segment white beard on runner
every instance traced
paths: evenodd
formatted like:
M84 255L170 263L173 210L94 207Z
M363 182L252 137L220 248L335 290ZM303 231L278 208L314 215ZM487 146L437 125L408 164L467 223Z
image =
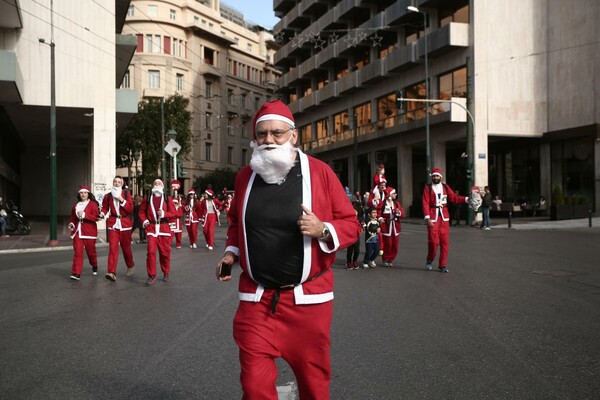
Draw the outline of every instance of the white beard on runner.
M269 184L276 184L281 185L286 179L288 173L294 164L296 149L290 140L281 145L273 144L258 145L254 140L250 144L253 151L250 163L251 169L261 176L264 181Z

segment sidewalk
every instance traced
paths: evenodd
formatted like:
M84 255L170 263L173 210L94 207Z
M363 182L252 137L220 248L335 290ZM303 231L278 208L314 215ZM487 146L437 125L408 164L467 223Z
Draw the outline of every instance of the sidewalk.
M47 246L49 239L49 222L46 220L39 220L30 222L31 226L31 233L28 235L12 235L9 237L0 237L0 254L7 254L25 252L59 251L72 250L72 243L66 223L59 219L57 227L57 239L60 245L52 247ZM518 230L523 230L534 229L538 230L553 229L571 229L584 228L589 229L589 222L588 218L557 221L552 221L547 217L525 217L523 218L513 218L511 222L511 229ZM508 218L491 218L492 230L499 229L508 229ZM99 227L98 232L98 236L97 247L103 247L107 246L105 229ZM422 225L424 224L423 220L418 218L405 218L402 223ZM600 229L600 217L594 217L592 220L592 229ZM463 224L457 228L470 228ZM134 233L132 237L137 238L137 233Z

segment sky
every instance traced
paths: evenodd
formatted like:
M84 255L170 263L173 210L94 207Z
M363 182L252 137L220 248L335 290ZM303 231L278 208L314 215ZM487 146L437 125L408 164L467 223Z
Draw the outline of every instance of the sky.
M245 21L253 22L266 27L272 29L275 24L279 22L279 18L275 17L273 10L273 0L221 0L221 3L229 6L243 13Z

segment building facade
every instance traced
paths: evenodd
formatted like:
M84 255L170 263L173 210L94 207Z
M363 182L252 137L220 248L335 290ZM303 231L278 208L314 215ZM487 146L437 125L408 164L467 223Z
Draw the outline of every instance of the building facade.
M177 93L189 99L193 120L192 124L193 142L191 158L182 161L186 174L178 178L187 190L197 176L202 176L219 168L229 168L235 171L247 164L250 156L249 144L252 139L251 119L262 103L273 96L275 80L281 75L273 64L273 55L278 47L269 31L259 26L252 26L245 22L242 14L216 0L189 1L156 1L134 0L130 5L124 32L137 37L137 47L123 84L140 92L143 97L167 97Z
M356 190L371 190L376 164L385 163L388 183L398 189L402 203L414 215L420 214L420 197L427 178L427 152L430 156L430 167L442 168L447 182L464 193L468 190L469 173L477 186L489 185L493 193L510 202L533 203L543 196L549 199L557 186L572 200L589 203L597 211L600 199L600 83L596 76L600 69L599 34L595 22L600 15L600 4L592 0L584 0L575 7L567 0L509 0L498 2L479 0L333 0L274 0L274 10L281 20L274 28L274 35L282 45L275 55L275 65L283 70L277 84L280 95L286 99L295 116L304 150L330 163L344 184ZM436 103L396 100L400 98L440 100Z
M57 215L69 215L80 185L89 185L98 197L112 184L115 168L115 139L137 112L138 96L133 90L118 90L136 45L135 38L120 34L130 1L81 2L77 0L42 1L7 0L0 2L0 196L17 204L28 217L50 215L51 175L51 156L56 160L57 194ZM56 152L51 155L51 97L55 97ZM51 88L52 63L54 64L55 88ZM50 60L52 47L55 54L54 61Z

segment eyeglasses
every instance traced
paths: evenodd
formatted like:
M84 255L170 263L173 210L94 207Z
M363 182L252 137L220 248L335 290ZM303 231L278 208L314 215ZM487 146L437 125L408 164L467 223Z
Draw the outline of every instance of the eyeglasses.
M256 131L256 137L260 139L264 139L270 134L273 138L278 139L288 132L295 129L296 128L289 128L285 130L279 130L281 129L275 130L264 130Z

